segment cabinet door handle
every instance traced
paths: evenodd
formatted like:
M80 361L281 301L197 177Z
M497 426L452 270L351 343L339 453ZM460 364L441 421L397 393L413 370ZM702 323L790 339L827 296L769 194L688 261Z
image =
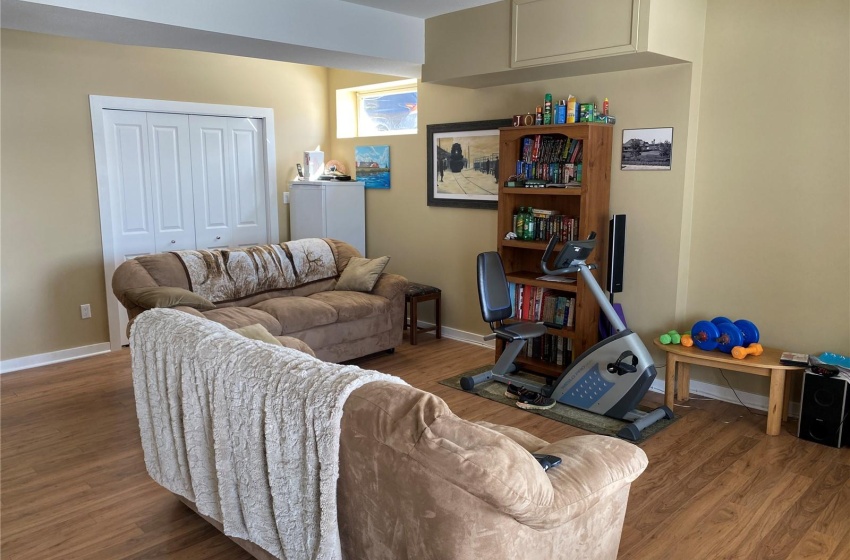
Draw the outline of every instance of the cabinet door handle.
M171 243L174 244L176 243L176 240L171 240Z
M221 238L221 236L216 236L216 240L220 240Z

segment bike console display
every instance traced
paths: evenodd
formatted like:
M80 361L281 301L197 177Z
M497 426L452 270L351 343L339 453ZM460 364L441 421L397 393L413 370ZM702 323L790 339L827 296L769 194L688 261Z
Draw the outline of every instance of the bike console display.
M576 269L570 269L579 263L583 263L595 248L596 236L596 232L591 232L587 240L575 240L567 242L556 257L553 264L553 270L548 269L546 264L557 242L557 235L550 240L541 262L541 267L545 273L554 274L576 272Z

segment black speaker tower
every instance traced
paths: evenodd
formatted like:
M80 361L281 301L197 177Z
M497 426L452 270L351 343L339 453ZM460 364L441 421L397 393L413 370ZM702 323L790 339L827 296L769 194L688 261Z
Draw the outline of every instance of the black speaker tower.
M609 293L609 297L613 298L613 293L619 293L623 291L623 270L625 247L626 214L620 214L618 215L613 215L609 222L609 246L608 257L607 280L606 288Z
M848 416L850 412L850 384L841 377L826 377L819 374L807 371L804 377L800 417L797 437L833 447L841 447L845 445L850 445L850 420Z

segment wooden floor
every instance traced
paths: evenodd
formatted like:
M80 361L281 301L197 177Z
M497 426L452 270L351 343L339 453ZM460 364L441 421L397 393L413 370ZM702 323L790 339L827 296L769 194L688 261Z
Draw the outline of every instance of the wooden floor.
M2 396L2 559L103 558L247 559L248 555L149 479L144 468L133 398L128 350L0 376ZM680 420L642 445L651 460L648 470L633 484L619 555L627 559L813 558L850 559L850 450L829 448L795 438L793 424L785 424L779 437L764 435L765 417L719 401L691 400L689 408L676 407ZM493 356L490 350L424 334L419 346L402 345L394 355L380 355L356 362L363 367L394 374L445 399L455 413L465 418L514 425L550 441L583 433L577 429L513 408L438 385L438 381L487 363ZM655 402L661 403L661 395L650 395Z

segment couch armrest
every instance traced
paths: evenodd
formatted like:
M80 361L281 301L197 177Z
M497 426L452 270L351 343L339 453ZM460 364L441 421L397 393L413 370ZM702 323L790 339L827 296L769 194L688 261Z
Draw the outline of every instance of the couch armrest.
M537 453L538 449L549 445L549 442L535 436L521 429L510 426L495 424L484 421L476 421L475 424L488 428L504 435L512 440L531 453Z
M403 300L405 294L408 286L408 280L404 277L396 274L382 273L372 290L372 294L384 297L390 300L392 300L400 296Z
M539 529L547 529L559 526L584 513L605 500L615 499L617 493L630 485L647 467L648 461L642 449L625 441L603 436L589 435L567 438L540 448L536 453L554 455L563 459L560 465L547 471L554 493L552 503L538 509L535 515L528 516L521 521L526 525Z

